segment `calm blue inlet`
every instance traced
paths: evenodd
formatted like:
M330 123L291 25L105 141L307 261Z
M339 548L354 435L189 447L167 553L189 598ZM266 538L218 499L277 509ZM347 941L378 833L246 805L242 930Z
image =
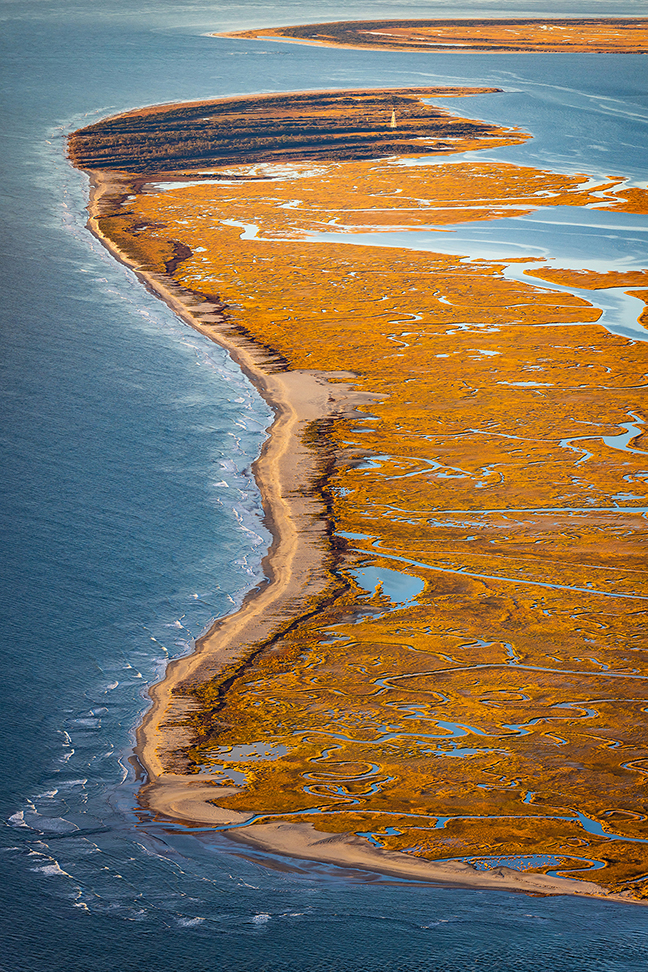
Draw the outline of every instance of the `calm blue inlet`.
M452 108L533 131L533 141L497 156L561 169L645 179L646 62L639 57L399 54L333 50L208 38L208 30L368 16L431 16L439 4L390 2L322 4L125 0L44 0L2 4L3 117L1 363L3 674L0 684L3 767L0 818L2 972L324 972L386 970L533 972L636 972L648 965L648 911L638 906L420 887L371 875L263 856L206 831L193 833L153 822L137 808L135 773L129 760L135 727L146 705L145 688L217 617L229 612L261 577L261 561L268 541L250 465L263 441L271 414L224 353L185 327L102 250L83 229L87 182L64 159L66 133L103 115L145 104L249 92L344 86L458 83L503 85L508 94L455 103ZM600 14L640 12L639 3L597 3ZM546 0L547 12L580 13L583 4ZM500 0L498 11L525 11L524 3ZM474 14L480 8L467 2L443 13Z

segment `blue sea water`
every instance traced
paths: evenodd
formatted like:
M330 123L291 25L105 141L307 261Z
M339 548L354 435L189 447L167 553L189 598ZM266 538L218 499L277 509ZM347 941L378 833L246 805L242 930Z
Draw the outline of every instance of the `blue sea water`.
M2 676L0 713L4 760L0 809L2 972L132 972L406 970L528 972L628 972L648 967L648 911L638 906L431 888L258 854L205 831L193 833L155 823L136 806L136 772L130 760L134 729L146 705L145 687L216 617L230 611L261 577L261 561L268 539L250 466L265 436L270 412L225 354L183 325L84 231L85 179L64 161L65 134L95 118L142 104L249 92L321 87L453 83L500 84L508 94L455 103L454 109L532 130L535 139L498 157L573 171L646 179L646 63L641 57L400 54L346 51L209 38L207 31L323 19L488 12L580 13L582 4L397 2L329 4L297 3L112 2L32 0L1 4L3 89L1 375L2 443ZM598 14L641 12L640 4L596 3Z

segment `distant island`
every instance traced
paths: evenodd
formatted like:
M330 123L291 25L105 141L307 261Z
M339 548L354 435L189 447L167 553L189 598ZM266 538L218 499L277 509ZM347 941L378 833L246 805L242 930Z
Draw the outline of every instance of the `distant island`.
M251 30L213 35L253 39L275 39L328 46L393 50L466 52L478 51L566 53L646 53L648 37L648 18L503 19L449 19L427 20L378 20L325 23Z

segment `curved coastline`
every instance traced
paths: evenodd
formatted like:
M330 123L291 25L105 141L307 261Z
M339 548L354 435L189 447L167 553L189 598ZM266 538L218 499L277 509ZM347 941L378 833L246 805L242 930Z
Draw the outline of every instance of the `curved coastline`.
M352 374L310 372L271 373L260 364L268 355L245 338L236 340L221 327L224 321L218 307L208 301L196 305L196 296L182 291L169 277L143 270L99 229L95 219L103 199L124 191L119 178L98 173L92 176L88 228L113 256L134 272L140 282L187 324L227 350L275 414L268 437L251 469L262 496L266 524L273 539L262 566L267 580L247 593L239 610L216 621L209 631L196 641L195 651L169 663L164 679L150 689L152 704L138 729L136 754L151 784L166 773L158 752L160 723L165 718L181 719L191 709L191 701L174 698L176 688L191 681L208 679L244 654L235 648L245 628L247 645L264 640L280 622L286 609L292 618L305 600L324 589L323 571L328 552L324 544L326 525L310 492L312 480L318 475L317 458L306 451L300 440L303 426L331 414L352 413L358 404L370 402L371 397L353 391ZM180 749L186 740L179 741L180 730L176 730L174 748Z
M135 273L140 281L190 326L226 349L276 414L253 472L262 496L266 523L274 539L262 566L267 580L248 593L238 611L218 621L197 642L193 653L170 662L162 679L148 690L152 703L138 728L135 753L147 777L139 796L141 804L152 812L190 826L217 827L236 842L250 843L271 853L383 873L398 878L457 887L490 888L537 894L571 894L637 902L630 894L611 894L594 882L524 873L503 866L483 872L463 862L436 863L368 845L353 833L323 834L307 823L274 822L265 817L219 807L214 801L238 790L220 785L206 772L197 776L187 771L186 749L191 745L191 726L187 724L197 703L185 689L245 660L258 644L263 645L280 626L304 611L311 597L321 595L331 578L326 569L331 560L322 501L312 493L319 472L318 457L303 446L302 433L308 423L335 414L352 414L358 405L370 403L371 396L353 391L353 376L318 372L281 372L268 367L268 352L229 330L218 306L212 302L196 303L196 295L183 290L166 275L143 270L99 229L96 220L104 200L123 194L124 183L117 174L93 173L88 228L110 253Z

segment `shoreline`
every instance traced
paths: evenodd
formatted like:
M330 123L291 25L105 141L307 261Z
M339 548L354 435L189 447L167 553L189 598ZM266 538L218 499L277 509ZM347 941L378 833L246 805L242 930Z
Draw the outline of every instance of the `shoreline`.
M263 815L219 808L213 801L239 791L236 787L223 786L208 773L191 774L184 751L192 744L193 730L187 721L199 706L189 689L252 657L287 623L304 613L310 598L321 596L332 580L327 568L333 556L328 544L322 499L312 489L321 463L316 452L303 445L302 433L309 423L332 415L353 414L358 404L370 405L375 396L353 390L353 374L270 370L268 352L229 328L219 306L177 286L166 274L145 271L108 239L96 224L104 200L121 196L134 177L126 174L97 172L91 174L88 228L116 259L126 265L153 294L163 301L187 324L226 349L276 414L260 454L251 467L262 497L266 524L273 538L262 564L266 580L247 593L239 610L219 620L197 641L193 652L169 663L161 680L149 688L150 706L137 729L135 754L147 776L138 797L142 806L156 814L190 826L216 827L233 841L252 844L271 853L374 871L410 880L466 888L489 888L533 894L571 894L638 903L630 894L609 894L603 887L592 882L517 871L501 866L483 872L462 861L440 863L368 845L353 833L335 834L316 832L310 823L270 822ZM264 820L244 830L226 830L228 824L237 829L253 818Z
M236 829L225 832L225 836L238 843L253 845L258 849L299 859L326 863L341 867L377 872L396 878L439 886L478 890L485 889L523 893L540 896L561 895L567 894L637 904L646 903L622 894L610 894L597 883L567 878L558 878L542 873L528 873L503 866L498 866L480 871L464 861L437 861L414 857L406 853L373 847L353 833L325 833L317 831L310 823L259 823L249 830Z
M318 472L318 457L301 444L301 431L311 422L335 414L353 414L357 405L371 403L375 397L353 391L354 375L337 372L272 372L264 369L262 363L269 355L246 338L235 339L225 330L225 320L216 305L207 300L198 305L197 297L175 285L164 275L143 270L100 231L95 222L103 198L123 194L123 180L99 172L92 174L88 228L117 260L132 270L144 286L192 328L226 349L275 414L266 441L251 468L262 497L265 523L273 538L262 565L266 579L246 594L239 610L218 620L196 641L193 653L169 662L163 679L148 690L153 704L138 727L135 754L149 778L149 785L169 773L160 752L161 738L160 729L166 719L177 720L187 716L196 704L191 698L176 696L177 688L209 679L246 655L243 643L250 648L271 636L287 618L292 619L309 598L321 593L330 582L325 565L331 554L325 545L326 525L319 500L311 495L311 485ZM164 750L177 766L176 751L187 745L188 731L175 727L172 750Z

